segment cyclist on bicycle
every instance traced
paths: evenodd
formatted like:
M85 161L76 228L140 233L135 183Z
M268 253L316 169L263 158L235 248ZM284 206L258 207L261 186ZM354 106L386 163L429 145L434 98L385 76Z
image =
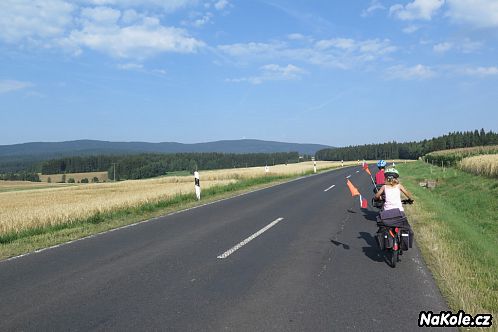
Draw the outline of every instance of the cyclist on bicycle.
M376 185L383 185L385 182L384 170L386 166L386 161L384 160L379 160L377 164L377 166L379 170L376 174L375 177L375 181Z
M391 167L386 169L384 173L385 177L385 183L375 195L375 199L379 200L384 193L385 201L384 205L383 210L399 209L400 211L404 211L401 200L401 192L412 202L411 194L399 183L399 172L394 168Z

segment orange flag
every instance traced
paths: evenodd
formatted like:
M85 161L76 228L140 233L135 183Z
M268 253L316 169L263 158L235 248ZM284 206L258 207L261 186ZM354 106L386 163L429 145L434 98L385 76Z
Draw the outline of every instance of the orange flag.
M371 177L371 173L368 167L368 164L366 163L364 163L363 168Z
M347 184L351 192L352 197L353 196L357 196L360 195L360 194L357 188L351 183L349 179L347 180Z

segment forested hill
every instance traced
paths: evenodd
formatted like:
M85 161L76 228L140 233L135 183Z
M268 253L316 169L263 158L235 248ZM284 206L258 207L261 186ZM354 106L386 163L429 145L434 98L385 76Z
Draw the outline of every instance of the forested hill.
M70 157L78 157L102 155L127 155L167 153L234 153L238 154L259 153L281 153L296 152L302 155L314 155L318 150L331 147L325 145L292 143L246 139L241 140L229 140L191 144L185 144L172 142L158 143L136 142L112 142L93 140L82 140L62 142L38 142L10 145L0 145L0 173L38 172L41 162L49 160Z
M371 144L330 149L322 149L316 153L316 157L321 160L350 160L373 159L416 159L426 154L434 151L457 148L491 145L498 145L498 134L491 131L487 132L482 129L480 130L461 132L454 132L438 137L417 142L400 143L394 142L379 144Z
M297 152L301 154L314 155L318 150L331 147L326 145L314 144L309 144L291 143L246 139L240 140L229 140L201 143L187 144L172 142L155 143L139 142L113 142L93 140L83 140L60 142L38 142L10 145L0 145L0 157L12 157L31 156L33 157L46 156L50 159L54 157L107 154L127 154L150 153L182 153L205 152L234 153L265 153L288 152Z
M55 174L108 171L111 179L116 171L116 180L133 179L142 179L164 175L170 172L183 171L187 171L191 173L198 169L207 170L240 167L248 167L290 163L297 163L300 159L297 152L282 152L278 153L235 154L227 153L191 153L157 154L115 155L107 155L76 157L69 157L51 160L43 162L41 169L42 174Z

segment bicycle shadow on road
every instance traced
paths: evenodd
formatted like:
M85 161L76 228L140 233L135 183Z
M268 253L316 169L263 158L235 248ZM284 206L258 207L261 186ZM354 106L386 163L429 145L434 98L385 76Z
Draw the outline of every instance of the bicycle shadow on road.
M360 239L366 240L365 241L368 246L362 247L362 250L365 255L372 260L376 262L383 262L387 263L387 261L384 254L383 253L380 249L375 238L370 233L366 232L359 232L359 235L361 235L357 238Z
M341 242L330 239L331 243L332 243L337 246L342 246L343 249L348 250L350 249L350 246L348 244L342 243Z
M372 221L377 221L377 216L380 214L376 211L372 211L367 209L362 209L362 213L363 213L365 219Z

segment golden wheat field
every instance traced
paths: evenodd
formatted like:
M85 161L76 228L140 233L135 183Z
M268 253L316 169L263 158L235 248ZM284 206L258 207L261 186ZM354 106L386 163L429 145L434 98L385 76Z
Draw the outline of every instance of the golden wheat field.
M498 177L498 154L490 154L486 155L482 155L471 157L465 158L459 162L458 167L463 170L477 175L482 175L490 177Z
M497 153L498 151L498 145L492 145L490 146L481 146L464 148L460 148L436 151L429 153L429 155L438 156L454 155L463 157L468 156L488 154Z
M68 223L90 217L98 212L107 212L119 209L167 199L179 194L194 193L193 176L172 176L141 180L131 180L113 183L78 184L69 186L56 186L43 189L11 191L2 192L0 183L0 234L23 231L30 228ZM265 167L204 171L200 171L201 185L203 189L216 185L223 185L235 182L239 180L260 177L265 175ZM269 175L297 175L312 171L313 167L312 161L295 164L269 166ZM329 162L317 161L317 170L341 166L339 162ZM357 164L353 163L343 163L345 165Z

